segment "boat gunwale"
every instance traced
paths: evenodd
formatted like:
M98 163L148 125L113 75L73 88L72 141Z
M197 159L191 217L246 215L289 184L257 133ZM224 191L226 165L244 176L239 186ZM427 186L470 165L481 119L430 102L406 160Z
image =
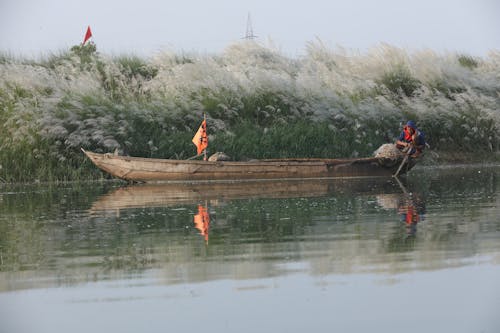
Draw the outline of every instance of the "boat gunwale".
M82 148L82 151L88 156L94 156L97 158L106 158L125 161L126 162L138 162L155 163L178 164L205 165L235 165L242 166L247 165L251 166L260 165L278 165L282 164L291 165L312 165L339 164L357 163L366 162L378 162L381 158L374 157L358 158L343 158L339 159L319 158L296 158L274 159L259 159L248 161L220 161L186 160L167 159L155 158L137 157L131 156L113 155L109 153L98 153L86 151Z

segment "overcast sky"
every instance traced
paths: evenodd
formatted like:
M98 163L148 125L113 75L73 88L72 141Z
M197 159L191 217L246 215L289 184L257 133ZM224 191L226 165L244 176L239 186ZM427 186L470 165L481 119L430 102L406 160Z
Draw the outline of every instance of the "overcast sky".
M91 26L94 41L101 52L112 54L134 54L147 56L164 49L178 51L205 53L218 53L245 35L248 12L251 16L253 30L259 41L266 45L270 39L285 55L294 56L303 54L307 42L319 39L332 48L338 45L348 49L364 51L383 42L410 50L429 48L441 52L451 51L484 56L491 50L500 50L500 0L490 0L291 0L84 0L0 0L0 51L16 55L37 56L66 49L82 42L87 26Z

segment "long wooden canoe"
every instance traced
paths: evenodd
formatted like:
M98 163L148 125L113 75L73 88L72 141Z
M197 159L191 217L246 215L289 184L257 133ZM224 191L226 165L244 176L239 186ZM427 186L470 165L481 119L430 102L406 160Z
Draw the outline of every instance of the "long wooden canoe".
M159 159L119 156L107 153L103 154L89 152L82 149L88 158L99 168L115 177L129 181L142 182L189 181L212 181L262 179L326 178L349 177L388 177L395 173L401 162L378 157L347 159L271 159L247 161L211 161ZM415 164L413 159L408 159L401 169L400 175L411 169Z

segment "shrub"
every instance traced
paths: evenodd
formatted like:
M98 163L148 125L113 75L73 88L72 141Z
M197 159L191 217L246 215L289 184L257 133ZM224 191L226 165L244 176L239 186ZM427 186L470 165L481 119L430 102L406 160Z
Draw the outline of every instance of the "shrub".
M458 58L457 58L460 65L469 69L473 69L478 67L479 63L478 62L474 57L466 55L459 55Z
M418 89L421 84L419 80L415 79L407 68L403 66L397 66L394 70L386 73L383 76L380 80L380 83L386 87L392 92L396 94L403 94L408 97L412 97L414 92Z

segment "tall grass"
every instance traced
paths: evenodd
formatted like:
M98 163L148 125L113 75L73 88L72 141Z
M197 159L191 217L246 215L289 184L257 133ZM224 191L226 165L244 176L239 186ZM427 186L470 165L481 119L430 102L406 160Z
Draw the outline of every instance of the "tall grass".
M223 151L237 158L301 157L334 157L367 156L381 143L394 140L400 129L400 123L410 118L415 120L425 132L430 145L439 151L460 151L498 155L500 148L500 52L494 50L485 59L461 54L440 54L427 50L412 53L386 45L381 45L364 54L329 49L320 42L309 43L305 57L292 59L252 41L230 45L222 54L212 55L161 52L148 59L130 55L111 57L99 53L92 44L51 55L38 61L22 59L0 54L0 181L27 181L102 177L83 156L79 147L99 152L118 152L138 156L176 158L186 158L195 154L190 138L199 125L203 113L207 114L212 152Z
M220 150L237 159L260 158L276 158L353 157L370 155L379 145L385 142L384 134L373 128L356 129L356 127L338 129L329 122L311 122L304 120L295 120L288 123L281 123L268 127L263 128L254 123L244 122L234 128L234 133L227 133L216 135L211 146L212 151Z

